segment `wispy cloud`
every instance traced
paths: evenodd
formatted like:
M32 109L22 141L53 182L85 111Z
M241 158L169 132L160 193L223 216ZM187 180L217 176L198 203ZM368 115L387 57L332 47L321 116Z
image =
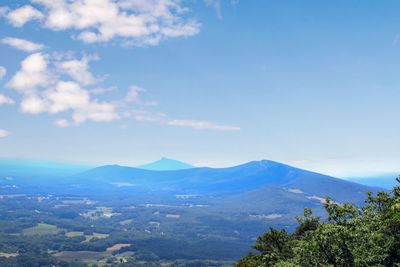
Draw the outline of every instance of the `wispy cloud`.
M7 69L5 67L1 66L0 67L0 81L7 73Z
M4 138L10 136L11 134L12 133L3 129L0 129L0 138Z
M113 92L118 90L118 88L114 86L110 87L97 87L90 90L90 93L94 95L102 95L108 93Z
M156 106L158 103L155 101L146 101L141 98L141 93L145 92L145 89L142 88L138 86L132 85L134 86L130 86L126 95L125 100L126 102L130 103L134 103L141 106Z
M206 130L229 131L239 131L241 127L218 124L213 122L203 120L199 120L187 119L186 120L180 119L175 119L168 116L167 114L159 112L154 112L143 110L132 111L130 115L138 122L156 123L158 124L172 126L189 128L197 130Z
M15 101L8 97L2 94L0 94L0 105L9 104L14 104L15 102Z
M167 119L168 119L166 114L159 112L154 112L143 110L135 110L130 114L134 119L135 120L139 122L146 122L155 123L164 124Z
M44 47L44 45L36 43L23 39L10 37L6 37L1 40L1 43L8 45L20 50L27 52L35 52L43 49Z
M218 19L222 19L223 18L222 13L222 1L224 0L204 0L204 3L209 7L215 10L216 14ZM239 3L239 0L227 0L228 4L233 5L235 5Z
M222 131L239 131L241 127L225 125L217 124L212 122L200 120L186 120L172 119L167 122L167 124L173 126L186 127L195 129L200 130L208 129Z
M6 17L11 24L17 27L21 27L30 21L35 20L39 20L41 26L55 31L70 30L76 31L74 37L86 43L103 42L107 42L116 38L122 39L124 44L139 45L157 45L164 39L192 36L198 33L200 29L200 25L195 19L188 17L188 8L183 7L180 0L163 0L141 1L113 0L104 0L100 1L82 0L77 1L61 0L54 1L44 0L31 0L32 5L27 5L14 10L3 11Z
M76 81L82 84L87 85L95 83L98 79L96 79L90 71L89 69L89 65L90 61L97 60L98 60L98 56L83 56L82 59L72 59L64 61L58 63L58 69L64 73L68 75Z
M204 0L204 2L205 2L207 6L212 7L215 11L217 15L218 18L221 19L222 19L221 6L221 0Z
M54 120L54 125L57 127L61 128L65 128L69 127L69 122L65 119L60 119L55 121Z
M2 6L0 6L0 17L2 17L6 16L6 15L9 11L10 10L6 7Z

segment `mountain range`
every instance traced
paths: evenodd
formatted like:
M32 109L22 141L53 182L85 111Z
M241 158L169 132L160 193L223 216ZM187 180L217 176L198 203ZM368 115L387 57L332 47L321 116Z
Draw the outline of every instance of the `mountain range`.
M22 161L0 161L0 195L56 196L62 198L80 198L102 201L117 208L121 205L129 205L151 207L164 207L172 213L178 209L187 208L187 217L198 216L213 228L218 226L219 231L223 231L222 225L227 222L217 221L227 216L232 225L240 224L243 231L262 231L266 225L293 228L296 224L295 216L302 214L304 207L312 208L317 216L325 216L323 204L327 196L337 203L348 203L363 204L367 192L377 192L383 189L376 188L297 168L277 162L267 160L255 161L227 168L215 168L203 167L173 170L153 170L115 165L109 165L93 168L86 166L65 164L34 164ZM160 161L165 168L165 162L174 162L166 159Z
M155 163L143 167L159 169L153 170L115 165L110 165L93 168L77 165L61 165L55 164L43 165L24 162L4 161L0 162L0 193L4 193L5 189L13 188L16 193L30 193L34 192L82 195L123 194L153 194L169 196L180 195L188 195L211 196L226 199L230 198L232 202L240 202L251 203L255 206L259 203L274 199L295 199L310 203L321 203L325 197L329 196L338 202L347 202L362 203L367 191L377 191L377 188L368 186L297 168L277 162L265 160L251 162L237 166L225 168L187 168L191 165L168 159L162 159ZM161 167L168 168L173 166L184 168L176 170L159 170Z

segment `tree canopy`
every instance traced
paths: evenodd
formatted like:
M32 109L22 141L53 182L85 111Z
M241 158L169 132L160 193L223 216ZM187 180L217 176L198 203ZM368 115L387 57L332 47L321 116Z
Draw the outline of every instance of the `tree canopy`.
M327 266L338 267L387 266L400 266L400 186L396 186L390 191L383 191L376 194L368 193L364 204L361 208L351 204L343 204L337 203L327 198L324 206L327 213L326 219L322 220L318 217L313 216L312 210L304 209L304 215L297 218L299 224L295 231L290 234L285 230L281 230L270 228L268 232L259 237L253 247L258 252L248 254L237 263L236 267L254 267L265 266L288 267L302 266L311 267ZM396 179L400 184L400 176Z

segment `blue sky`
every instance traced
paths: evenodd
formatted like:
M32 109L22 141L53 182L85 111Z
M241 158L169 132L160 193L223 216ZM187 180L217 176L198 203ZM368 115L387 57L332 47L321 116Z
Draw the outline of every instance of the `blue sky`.
M400 171L400 122L400 78L400 5L399 1L345 0L325 1L271 0L267 1L165 0L81 0L77 1L59 0L6 1L1 2L0 40L0 157L45 159L97 164L114 163L137 165L165 156L174 158L198 165L227 166L259 159L269 159L338 176L361 175Z

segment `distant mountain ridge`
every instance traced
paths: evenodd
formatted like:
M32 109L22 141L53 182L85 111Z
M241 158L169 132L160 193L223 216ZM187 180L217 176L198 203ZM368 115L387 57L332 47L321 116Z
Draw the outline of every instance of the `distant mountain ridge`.
M390 190L391 189L397 184L396 178L398 177L399 173L391 173L393 174L379 175L365 177L361 177L343 178L346 180L365 185L369 186L378 187Z
M289 195L296 194L312 200L318 200L328 196L339 202L352 202L359 203L364 200L366 191L376 191L376 188L366 186L325 175L300 169L273 161L263 160L261 161L254 161L237 166L226 168L211 168L205 167L179 170L157 171L113 165L99 167L74 176L70 182L75 184L81 183L80 190L91 190L94 184L103 190L110 192L123 189L111 187L109 185L133 185L124 189L127 192L160 192L172 194L230 195L239 195L256 189L262 198L262 188L279 187ZM73 189L79 191L79 186Z
M164 157L159 160L143 165L136 167L140 169L159 171L179 170L188 169L194 168L195 166L189 164L181 161L175 160Z
M13 177L26 177L24 178L33 177L64 177L73 175L94 168L91 166L81 164L71 163L66 163L51 161L36 160L20 159L0 158L0 177L4 177L8 176Z
M248 162L241 165L225 168L211 168L205 167L174 170L151 170L115 165L103 166L91 169L60 179L55 179L51 176L20 176L10 180L0 174L0 193L9 193L9 188L13 188L15 193L36 193L63 194L84 196L99 195L117 195L138 196L143 195L157 197L165 197L174 199L176 195L195 195L213 199L214 205L222 205L224 209L240 207L246 204L248 210L255 209L273 210L275 206L284 207L279 212L297 207L297 211L301 211L300 207L320 205L324 198L328 196L340 203L350 202L359 204L364 202L366 192L378 192L377 188L368 186L297 168L277 162L266 160Z

